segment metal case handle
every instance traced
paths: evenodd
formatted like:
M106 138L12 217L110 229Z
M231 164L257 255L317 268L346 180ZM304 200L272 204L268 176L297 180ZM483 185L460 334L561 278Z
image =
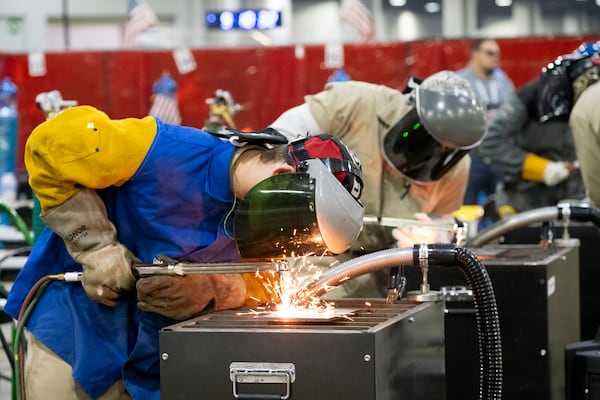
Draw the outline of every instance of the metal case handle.
M232 362L230 365L230 380L232 381L234 398L239 399L262 399L285 400L289 399L291 394L291 385L295 380L295 365L291 363L248 362ZM261 384L285 384L285 394L265 394L239 393L238 386L239 383L250 384L256 383Z

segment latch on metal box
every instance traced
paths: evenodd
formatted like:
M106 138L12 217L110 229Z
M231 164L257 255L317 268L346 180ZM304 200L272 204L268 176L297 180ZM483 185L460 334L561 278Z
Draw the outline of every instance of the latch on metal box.
M232 362L230 365L230 379L233 385L233 394L236 399L269 399L286 400L290 398L291 390L291 385L295 380L295 365L291 363L248 362ZM268 394L240 393L238 389L238 384L281 384L285 385L285 393L281 394Z

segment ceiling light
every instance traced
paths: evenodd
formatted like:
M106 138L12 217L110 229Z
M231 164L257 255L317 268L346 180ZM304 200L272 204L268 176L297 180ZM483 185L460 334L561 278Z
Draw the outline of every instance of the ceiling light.
M501 7L507 7L512 5L512 0L495 0L495 2L496 6Z
M426 12L431 13L436 13L440 11L440 4L436 2L427 2L429 3L425 3L424 8Z
M397 7L405 6L406 4L406 0L389 0L389 4L392 6L399 6Z

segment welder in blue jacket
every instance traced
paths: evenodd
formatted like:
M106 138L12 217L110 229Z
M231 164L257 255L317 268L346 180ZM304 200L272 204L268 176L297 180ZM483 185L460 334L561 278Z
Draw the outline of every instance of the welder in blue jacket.
M82 271L81 284L55 280L46 288L27 320L26 394L28 399L158 399L160 395L158 332L162 327L206 312L274 301L256 274L232 274L158 275L135 280L132 266L136 263L150 263L160 254L183 262L222 263L258 256L240 254L239 237L272 241L259 246L244 244L245 248L262 249L269 258L268 250L281 251L285 237L277 238L278 231L288 236L289 243L298 243L309 237L334 252L344 252L357 237L362 224L360 164L340 141L327 135L305 138L289 144L276 130L234 135L227 141L198 129L166 124L153 117L114 120L91 106L70 107L35 128L26 143L25 160L31 186L39 200L46 225L11 290L5 311L16 319L28 293L41 278L69 271ZM312 204L300 204L289 196L305 191ZM311 219L310 227L294 226ZM236 232L238 217L244 231Z

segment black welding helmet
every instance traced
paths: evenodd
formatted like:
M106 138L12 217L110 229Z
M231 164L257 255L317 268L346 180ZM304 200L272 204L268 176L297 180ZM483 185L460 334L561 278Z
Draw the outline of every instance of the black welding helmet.
M538 87L537 98L537 109L540 122L544 122L561 117L566 118L570 113L573 103L573 92L571 80L567 72L567 67L572 61L561 56L554 61L543 68Z
M342 143L325 134L290 143L287 148L288 162L296 168L296 172L274 175L260 182L251 189L240 203L235 213L234 222L234 235L242 258L275 258L301 256L329 252L336 254L346 251L356 240L362 228L364 210L359 198L362 187L360 176L360 165L351 159L347 159L336 150L337 156L326 154L331 150L331 146L320 146L317 151L312 145L321 145L321 141L334 140L335 144L340 143L343 150L348 150ZM351 152L345 156L354 157ZM338 163L335 158L343 162Z
M389 131L383 139L383 154L388 163L407 177L422 182L429 182L439 180L474 147L480 143L485 133L485 106L477 100L469 83L451 71L441 71L425 79L410 95L412 107Z
M560 56L543 68L541 73L537 96L537 109L540 122L545 122L552 119L561 118L568 118L575 101L574 85L580 84L581 77L584 77L588 71L593 70L598 71L600 63L600 57L598 53L600 49L600 42L591 42L581 44L576 50L569 54ZM585 85L586 87L597 80L597 75L595 79L586 79ZM579 93L585 89L580 87Z

